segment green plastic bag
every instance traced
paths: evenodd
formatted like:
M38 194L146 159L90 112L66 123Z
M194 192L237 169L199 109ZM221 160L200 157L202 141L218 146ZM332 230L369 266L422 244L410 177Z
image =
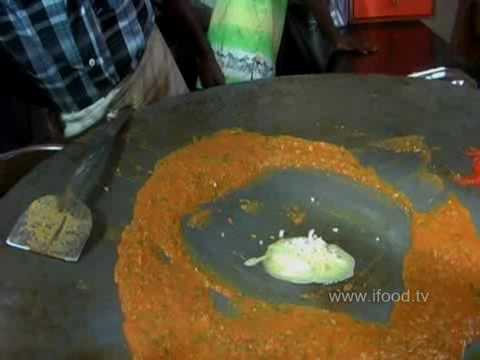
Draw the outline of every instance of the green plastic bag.
M227 83L234 83L273 77L275 73L275 65L283 31L288 0L217 0L213 12L208 35L209 40L219 64L224 72Z

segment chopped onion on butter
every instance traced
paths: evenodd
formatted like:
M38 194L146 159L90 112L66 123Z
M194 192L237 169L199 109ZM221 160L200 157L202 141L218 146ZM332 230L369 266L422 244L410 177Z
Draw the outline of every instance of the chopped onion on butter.
M327 285L337 283L348 279L354 276L355 261L353 257L337 245L327 243L320 237L316 236L314 230L310 230L308 237L299 237L282 239L270 245L267 250L264 256L247 260L244 265L250 267L263 263L264 268L268 274L277 279L297 284L307 284L314 283Z

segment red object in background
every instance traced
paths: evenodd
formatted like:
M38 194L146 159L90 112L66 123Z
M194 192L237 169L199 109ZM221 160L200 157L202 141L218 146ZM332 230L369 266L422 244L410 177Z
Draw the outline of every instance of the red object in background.
M456 180L459 185L466 186L471 186L480 187L480 149L474 148L467 151L466 154L468 156L472 159L472 175L460 177Z
M432 16L434 11L434 0L352 0L351 8L352 10L352 22L378 21L385 20L408 19L427 17Z

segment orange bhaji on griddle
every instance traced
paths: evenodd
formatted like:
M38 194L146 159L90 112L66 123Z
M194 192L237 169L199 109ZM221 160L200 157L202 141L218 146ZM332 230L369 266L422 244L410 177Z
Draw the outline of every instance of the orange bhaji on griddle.
M290 137L270 137L252 133L224 131L184 148L161 160L152 176L138 194L133 221L123 233L115 275L125 320L124 329L131 351L136 359L430 359L460 359L464 346L480 336L480 244L469 212L454 197L432 213L422 214L414 211L409 199L381 180L372 169L365 168L346 150L333 145ZM344 175L384 193L399 203L412 217L412 246L405 259L404 274L405 287L413 292L417 290L429 295L425 302L396 304L388 326L355 321L348 315L299 306L276 308L262 301L243 297L237 290L198 270L184 246L181 228L181 219L204 204L246 185L269 169L300 168L320 169ZM228 318L216 311L209 295L210 288L219 291L236 304L242 314L234 318ZM166 262L162 252L168 255L172 261Z

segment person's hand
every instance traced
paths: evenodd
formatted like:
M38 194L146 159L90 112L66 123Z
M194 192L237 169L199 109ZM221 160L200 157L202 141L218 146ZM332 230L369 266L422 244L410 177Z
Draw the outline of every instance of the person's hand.
M340 35L334 40L335 46L335 51L344 52L354 52L366 55L376 52L378 49L367 42L361 41L352 37L348 35Z
M203 88L208 88L225 84L225 78L223 73L213 53L198 59L198 65L199 77Z

